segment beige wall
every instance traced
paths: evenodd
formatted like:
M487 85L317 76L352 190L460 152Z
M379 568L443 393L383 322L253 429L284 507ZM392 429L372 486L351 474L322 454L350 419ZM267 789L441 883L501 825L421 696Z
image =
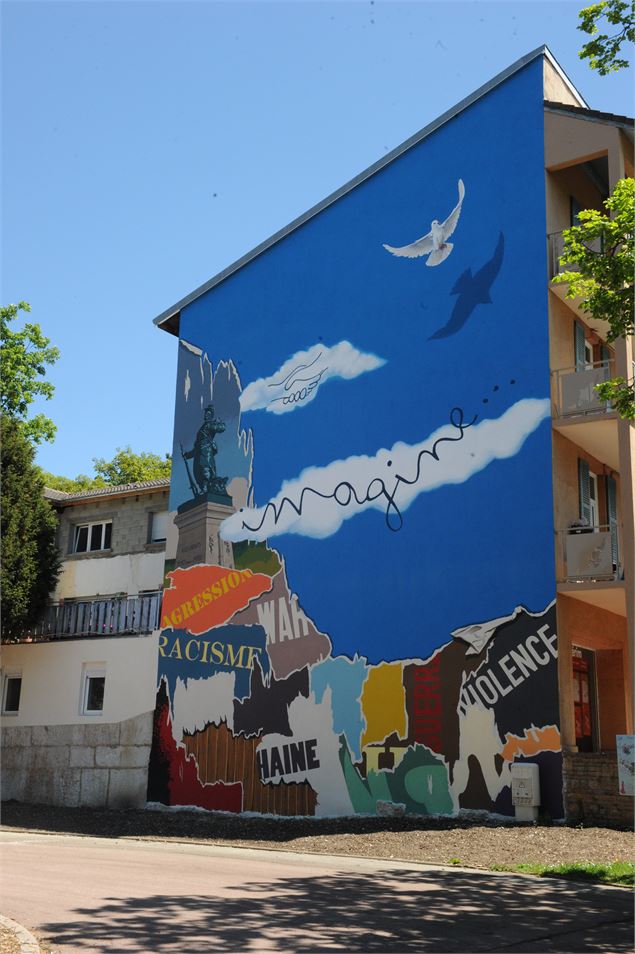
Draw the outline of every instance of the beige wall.
M615 749L615 735L632 731L632 718L627 702L631 692L629 670L626 662L627 624L626 618L560 593L557 599L557 608L559 647L559 680L562 742L564 747L575 747L575 734L573 718L572 645L596 651L596 666L600 744L602 748Z
M64 561L57 586L52 597L54 601L79 597L110 596L119 593L135 595L143 591L160 589L163 581L165 553L162 548L159 552L140 553L105 557L93 555L85 559L73 559Z
M149 636L88 639L7 645L2 646L2 674L21 673L22 683L19 711L16 715L2 715L1 725L6 726L19 726L116 723L153 710L155 702L158 655L158 632ZM83 668L105 668L104 712L97 716L80 715Z
M580 99L566 82L558 71L545 55L543 58L543 98L548 101L577 106L583 105Z
M545 163L547 170L554 171L608 154L609 170L609 192L618 180L625 175L625 157L624 146L625 138L617 127L592 120L550 112L545 110Z
M547 193L547 233L558 232L570 227L570 200L572 196L583 209L587 208L602 209L602 196L589 177L581 166L573 166L562 170L547 173L546 181Z

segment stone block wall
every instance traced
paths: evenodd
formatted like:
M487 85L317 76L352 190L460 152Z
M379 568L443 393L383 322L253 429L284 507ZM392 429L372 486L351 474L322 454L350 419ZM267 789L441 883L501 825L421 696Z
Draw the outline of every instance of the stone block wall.
M153 712L148 713L117 723L44 726L6 726L2 728L1 795L3 800L13 799L24 803L56 805L70 807L104 807L120 809L144 807L146 803L147 773L152 736Z
M564 791L566 820L570 824L582 824L623 829L634 829L634 800L632 796L620 795L618 791L618 779L617 760L615 750L596 753L564 753Z
M150 519L151 512L167 510L168 502L168 490L159 489L154 493L96 500L90 499L61 510L57 540L59 549L65 559L77 560L88 559L104 559L104 550L79 554L72 553L75 526L84 523L111 520L113 524L111 550L107 554L114 556L145 551L148 547ZM164 549L164 544L156 545L160 549Z

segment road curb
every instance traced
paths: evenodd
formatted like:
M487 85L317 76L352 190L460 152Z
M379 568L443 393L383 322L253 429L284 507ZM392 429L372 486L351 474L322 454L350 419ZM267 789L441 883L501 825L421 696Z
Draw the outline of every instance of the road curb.
M0 926L4 927L13 932L21 948L21 954L40 954L40 945L36 938L25 928L17 922L0 914Z

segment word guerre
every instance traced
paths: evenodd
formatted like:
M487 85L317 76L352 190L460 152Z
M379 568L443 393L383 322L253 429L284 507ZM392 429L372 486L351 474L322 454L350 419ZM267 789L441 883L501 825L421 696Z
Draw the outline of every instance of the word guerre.
M237 589L254 575L252 570L248 569L239 570L232 570L215 582L204 588L200 592L185 600L168 614L163 615L162 628L167 629L178 626L216 600L221 599L232 591Z

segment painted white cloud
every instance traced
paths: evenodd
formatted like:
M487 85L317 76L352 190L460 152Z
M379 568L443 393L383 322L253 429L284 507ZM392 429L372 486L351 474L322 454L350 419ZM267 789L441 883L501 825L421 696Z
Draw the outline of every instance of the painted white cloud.
M334 732L331 704L331 689L327 686L320 703L316 703L313 692L308 699L300 695L289 704L288 712L291 735L269 734L264 736L257 749L258 753L266 753L266 765L271 774L266 780L271 783L308 781L318 795L315 816L337 816L354 814L339 755L340 744L338 735ZM286 771L284 764L284 746L305 741L313 741L312 751L314 759L314 766L296 770L290 765L291 771ZM272 755L275 748L282 756L282 770L279 774L272 769Z
M494 461L513 457L521 448L526 439L550 413L550 401L530 398L518 401L496 419L486 419L470 425L471 418L456 409L452 412L451 423L440 428L423 441L412 446L399 441L389 449L380 448L374 456L354 456L319 467L307 467L298 477L284 482L278 494L264 506L248 508L235 513L221 524L221 538L232 541L249 540L262 541L284 533L294 533L323 539L337 532L344 521L368 509L381 510L391 529L399 529L405 511L420 494L448 484L461 484Z
M206 679L188 679L186 683L177 677L173 703L173 712L172 727L174 738L180 742L185 731L192 733L203 730L208 723L220 724L224 719L229 729L233 731L235 683L235 674L219 672Z
M304 351L298 352L291 357L273 374L250 383L241 394L240 405L243 412L263 409L276 414L286 413L310 403L316 396L319 389L327 380L335 378L351 380L366 372L374 370L385 364L385 360L369 353L363 353L346 340L331 347L319 343Z

